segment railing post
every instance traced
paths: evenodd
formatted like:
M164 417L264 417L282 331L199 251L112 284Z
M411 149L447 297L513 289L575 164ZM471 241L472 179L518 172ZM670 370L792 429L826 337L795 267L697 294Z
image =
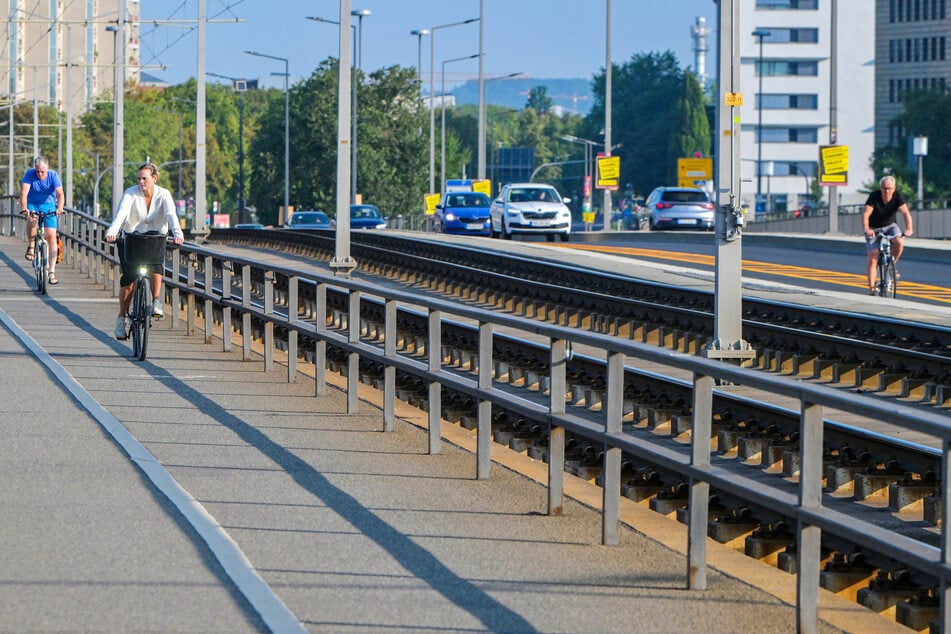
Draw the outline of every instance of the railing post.
M352 350L348 353L347 376L347 413L354 414L358 412L359 392L359 354ZM351 290L348 295L348 342L352 344L360 343L360 314L361 296L359 291Z
M299 309L298 288L298 276L288 276L287 317L289 325L287 336L287 367L288 371L287 378L288 382L295 382L297 373L298 351L298 332L295 327L299 323L298 314Z
M248 362L251 358L252 328L252 321L250 312L252 291L251 284L251 266L246 264L241 267L241 276L242 290L241 295L242 317L242 359Z
M688 506L688 588L694 590L705 590L707 586L706 565L706 549L709 497L710 488L708 482L692 479L690 483ZM695 373L693 377L693 391L691 437L691 464L699 469L710 466L710 441L712 430L712 393L714 382L713 377Z
M315 290L315 330L316 336L314 353L315 373L315 396L322 396L326 393L327 341L320 336L326 332L327 308L327 287L325 283L317 283Z
M941 524L942 528L941 535L941 563L946 566L951 562L951 532L948 528L951 524L951 482L951 439L945 438L942 443L941 490ZM951 586L946 579L942 578L940 586L940 632L951 632Z
M429 453L432 455L440 453L441 427L441 384L435 380L430 380L428 387L428 417ZM441 368L441 311L430 309L428 315L428 333L427 344L428 368L431 373L438 373Z
M231 299L234 270L232 261L221 261L221 270L222 280L221 284L222 338L222 350L229 353L232 350L233 316L232 308L227 304Z
M549 447L548 474L548 515L559 516L563 513L565 453L565 429L555 423L555 418L565 413L566 406L567 382L568 342L564 339L551 339L550 344Z
M818 632L818 621L821 548L821 529L800 520L798 524L797 565L797 631L806 634ZM801 406L800 429L800 460L799 505L805 509L821 509L823 465L823 409L821 405L803 400Z
M397 326L398 304L396 300L386 298L384 306L384 355L388 361L384 368L384 405L383 409L384 421L384 432L391 432L395 430L396 375L396 368L389 362L397 357Z
M603 496L602 529L602 545L619 545L620 478L622 450L605 442L604 447L602 492ZM609 435L622 433L622 416L625 354L609 351L606 360L606 388L605 401L603 405L605 433Z
M214 302L212 296L214 291L213 282L214 277L213 264L213 257L210 255L206 255L203 261L204 273L203 278L205 298L204 303L204 342L207 344L212 342L213 334L213 322Z
M180 299L181 293L178 285L180 281L182 251L176 245L172 249L173 258L172 256L171 279L174 283L171 289L171 325L172 329L177 329L179 322Z
M275 274L272 270L266 270L264 274L264 313L265 319L263 325L264 334L263 338L264 352L264 367L265 371L269 372L273 370L274 362L274 324L273 320L274 310L274 296Z
M492 430L491 428L492 402L484 398L479 398L477 408L477 468L476 479L484 480L489 478L491 459ZM479 391L486 392L492 389L494 325L487 322L479 322L478 331L477 370L477 378Z

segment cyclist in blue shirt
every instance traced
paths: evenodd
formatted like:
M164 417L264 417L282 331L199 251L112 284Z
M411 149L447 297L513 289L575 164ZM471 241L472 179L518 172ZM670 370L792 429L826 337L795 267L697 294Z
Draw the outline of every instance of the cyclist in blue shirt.
M34 167L26 172L22 180L21 193L21 213L26 214L30 212L51 212L62 213L65 199L62 182L59 175L49 168L48 160L41 156L34 159ZM57 246L57 215L52 215L45 218L44 236L49 246L49 284L54 285L58 283L55 272L58 251ZM28 245L25 255L26 259L32 261L34 257L33 241L37 230L37 219L28 215Z

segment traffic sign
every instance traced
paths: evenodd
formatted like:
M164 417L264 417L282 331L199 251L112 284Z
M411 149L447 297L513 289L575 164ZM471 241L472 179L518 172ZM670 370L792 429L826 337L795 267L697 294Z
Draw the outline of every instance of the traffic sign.
M848 146L830 145L826 146L820 146L819 153L819 184L822 186L843 186L848 184L848 165L849 155Z

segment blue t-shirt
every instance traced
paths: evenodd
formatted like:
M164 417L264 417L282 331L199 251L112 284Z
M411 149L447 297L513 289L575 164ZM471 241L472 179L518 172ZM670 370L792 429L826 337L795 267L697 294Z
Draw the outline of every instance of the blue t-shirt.
M39 179L37 175L36 170L31 168L25 174L21 182L30 186L30 189L27 195L27 202L29 206L36 206L37 208L53 206L55 209L56 199L56 189L62 187L62 182L58 173L50 169L47 172L46 179Z

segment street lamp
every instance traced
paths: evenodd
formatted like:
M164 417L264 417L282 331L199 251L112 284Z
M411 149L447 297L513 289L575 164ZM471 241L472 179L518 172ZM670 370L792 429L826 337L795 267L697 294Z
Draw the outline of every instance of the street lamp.
M239 97L238 105L239 109L239 117L238 160L239 171L238 186L239 190L238 199L238 222L243 223L248 222L246 215L244 169L244 149L243 136L244 104L244 94L247 89L247 81L243 79L239 79L226 76L211 72L206 72L207 76L215 77L231 81L233 92L238 93ZM179 167L181 171L181 164Z
M124 15L120 15L117 25L108 25L105 30L113 33L114 47L114 106L113 139L113 198L111 204L114 209L117 204L123 192L124 134L124 62L124 54L120 56L120 42L124 50L124 43L120 36L123 29ZM124 14L124 3L120 2L120 14Z
M447 64L480 57L479 53L472 55L450 59L442 62L441 82L441 154L441 176L440 193L445 195L445 184L446 180L445 167L446 158L445 151L446 142L445 138L446 132L445 114L446 110L445 91L445 68Z
M358 26L351 23L350 27L354 36L354 61L352 69L351 94L351 173L350 204L356 204L357 182L357 121L358 117L357 106L357 72L359 67L362 45L357 43L362 41L362 16L371 14L370 10L353 10L350 15L359 17L360 32ZM307 16L306 19L340 26L338 21L312 16Z
M289 76L289 60L286 58L265 54L253 51L245 51L246 54L281 61L284 63L285 70L283 74L284 80L285 114L284 174L284 216L288 218L289 212L289 94L288 90Z
M757 176L757 204L762 196L762 144L763 80L764 71L763 64L763 39L772 34L769 30L757 29L752 32L753 36L759 38L759 54L757 66L758 80L759 85L757 99L758 120L757 131L757 164L756 168ZM764 204L763 212L767 211L768 205Z
M572 135L563 135L562 139L569 142L584 144L584 175L582 209L582 213L590 213L592 208L592 181L593 170L591 164L591 158L593 155L593 148L599 145L596 141L582 138Z
M420 85L420 91L421 89L422 82L421 75L421 41L423 36L431 34L429 29L416 29L411 31L411 35L417 36L418 42L418 50L417 73L419 79Z
M488 77L484 78L483 83L486 83L490 81L503 80L519 77L524 73L520 72L516 72L500 76L494 77ZM483 117L482 126L483 134L485 134L487 129L486 113L484 107L481 116ZM483 150L483 156L490 154L487 142ZM484 180L487 167L483 165L483 174L480 178L480 180ZM484 96L485 88L483 87L482 91Z
M434 193L435 189L435 184L434 180L435 172L435 126L434 103L434 78L435 56L435 35L437 30L480 21L480 18L471 18L466 20L434 26L429 29L430 33L430 100L430 172L429 193Z

